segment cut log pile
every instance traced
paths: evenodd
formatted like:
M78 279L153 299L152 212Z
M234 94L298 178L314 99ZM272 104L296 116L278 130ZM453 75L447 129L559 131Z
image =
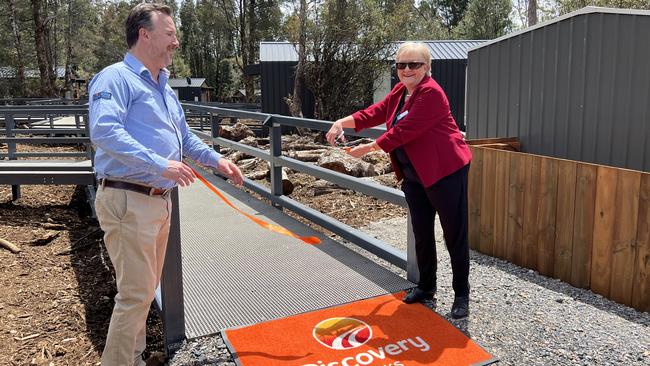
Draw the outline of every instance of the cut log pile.
M311 134L282 135L282 155L290 158L309 163L347 175L360 178L376 176L391 173L390 160L387 154L380 151L369 153L361 159L355 158L346 153L341 147L333 147L326 143L321 132ZM220 151L229 159L238 165L246 177L252 180L270 180L269 165L265 160L251 156L242 152L225 148ZM270 149L268 137L258 137L243 124L238 123L232 126L223 126L221 132L223 137L234 140L247 145L265 150ZM292 193L296 184L295 172L290 169L282 168L283 192L286 196ZM326 181L317 180L312 190L314 196L322 195L343 189ZM372 140L364 138L347 142L346 146L353 146L373 141Z

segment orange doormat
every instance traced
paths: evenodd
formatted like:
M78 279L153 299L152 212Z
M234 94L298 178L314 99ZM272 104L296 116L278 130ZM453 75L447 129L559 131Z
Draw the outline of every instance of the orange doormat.
M237 363L242 366L263 366L284 365L307 366L363 366L468 365L486 365L498 361L435 312L421 304L406 305L401 300L405 293L387 295L244 327L223 331L224 337Z

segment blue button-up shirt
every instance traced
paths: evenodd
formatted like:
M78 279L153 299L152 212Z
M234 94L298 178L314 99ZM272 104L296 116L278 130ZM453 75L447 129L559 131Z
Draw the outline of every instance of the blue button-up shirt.
M183 155L207 166L217 167L221 156L190 132L183 110L175 94L167 82L169 75L167 69L162 69L156 82L147 68L132 54L127 53L123 61L106 67L91 80L89 88L90 100L89 114L90 138L96 148L95 167L98 178L107 178L137 183L159 188L170 188L176 185L174 181L161 177L170 160L181 161Z

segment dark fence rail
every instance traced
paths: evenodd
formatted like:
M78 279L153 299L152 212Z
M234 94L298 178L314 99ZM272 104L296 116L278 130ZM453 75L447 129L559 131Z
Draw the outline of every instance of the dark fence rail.
M57 106L12 106L10 107L0 107L0 121L4 128L0 129L0 143L6 144L6 152L0 152L0 184L8 184L12 186L12 199L17 200L20 196L20 185L45 184L56 184L95 185L95 180L92 160L93 154L87 124L87 107ZM28 152L20 152L17 148L19 144L36 147L46 145L58 145L81 146L83 151L71 152L55 152L33 148ZM75 126L58 128L56 121L62 116L71 117L70 122ZM95 194L88 192L92 198ZM51 158L64 158L56 160Z

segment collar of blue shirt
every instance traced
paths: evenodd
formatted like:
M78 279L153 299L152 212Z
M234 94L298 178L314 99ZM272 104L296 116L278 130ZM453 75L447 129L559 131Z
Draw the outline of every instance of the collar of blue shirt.
M161 85L165 85L169 77L169 72L167 68L160 69L159 77L158 81L153 80L151 73L143 63L139 59L129 52L127 52L123 60L126 65L139 75L148 78L153 81Z

